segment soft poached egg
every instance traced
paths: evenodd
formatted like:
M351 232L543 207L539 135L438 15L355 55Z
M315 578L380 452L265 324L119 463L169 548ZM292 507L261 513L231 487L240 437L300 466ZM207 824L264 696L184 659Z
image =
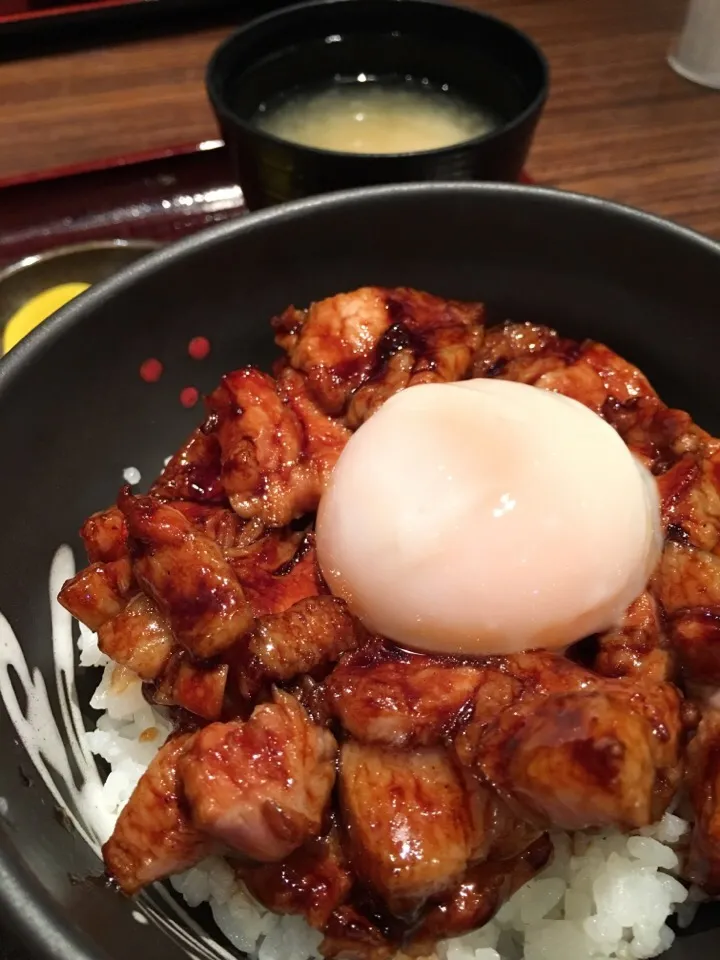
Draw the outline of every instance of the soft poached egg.
M583 637L613 627L644 588L660 554L661 539L656 483L609 425L585 406L564 396L514 382L482 379L453 383L416 386L396 394L353 435L339 459L318 510L317 555L329 587L369 629L406 647L445 654L483 655L506 654L534 648L561 649Z

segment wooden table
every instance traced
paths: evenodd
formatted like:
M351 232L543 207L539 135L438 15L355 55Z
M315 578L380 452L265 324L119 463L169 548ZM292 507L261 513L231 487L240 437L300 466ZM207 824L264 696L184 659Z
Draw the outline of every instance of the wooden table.
M475 0L479 5L528 31L545 49L552 69L552 93L530 161L530 173L540 182L593 193L651 210L720 238L720 95L677 77L666 64L666 53L682 19L684 3L680 0ZM53 166L67 165L218 136L203 88L204 67L212 50L227 32L226 28L96 50L0 64L0 179Z

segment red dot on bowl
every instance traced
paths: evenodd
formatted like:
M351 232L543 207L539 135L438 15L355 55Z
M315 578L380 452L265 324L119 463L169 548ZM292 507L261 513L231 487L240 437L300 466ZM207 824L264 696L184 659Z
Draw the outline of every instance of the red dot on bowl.
M163 365L157 358L149 358L142 363L139 370L140 376L145 382L152 383L157 382L160 378L163 372Z
M180 394L180 401L183 406L187 408L193 407L197 402L199 398L199 391L194 387L185 387Z
M190 340L188 347L188 352L191 358L198 360L204 359L209 355L211 347L210 342L206 337L199 336Z

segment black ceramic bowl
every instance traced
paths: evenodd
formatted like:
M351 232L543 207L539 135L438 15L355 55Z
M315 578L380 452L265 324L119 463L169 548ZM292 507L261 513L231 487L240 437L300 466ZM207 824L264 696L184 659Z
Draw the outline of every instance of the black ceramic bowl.
M551 323L569 336L599 338L642 366L669 403L689 409L705 428L720 434L720 396L717 373L720 350L720 246L686 230L644 214L585 197L508 185L426 184L361 191L310 200L226 224L155 253L63 309L0 362L0 501L3 505L0 562L0 744L0 917L15 927L27 945L27 960L181 960L184 950L203 958L228 956L200 935L196 917L188 919L163 887L154 888L132 903L93 878L101 875L101 862L79 833L93 800L78 804L79 789L91 768L71 729L95 721L87 699L96 671L78 671L78 712L73 714L71 657L61 643L68 625L48 605L50 567L60 544L69 544L79 564L84 558L76 532L84 517L114 500L126 466L138 466L147 482L200 418L200 410L184 410L177 397L187 383L209 391L222 372L250 362L268 368L276 354L268 319L290 303L298 305L364 284L408 284L451 297L486 300L497 316ZM712 960L720 945L720 933L707 930L678 939L667 960ZM137 367L147 356L158 356L167 371L157 384L143 383ZM205 334L214 347L208 359L198 363L187 356L188 340ZM32 748L32 729L43 727L43 747ZM708 909L699 924L713 927L716 916Z
M498 19L467 8L424 0L322 0L277 11L242 28L223 43L211 60L207 76L208 90L223 136L230 149L236 174L250 209L328 191L385 183L427 180L466 180L517 181L524 164L548 90L548 69L543 55L527 36ZM490 133L443 149L388 155L351 154L310 148L283 140L258 129L253 121L260 104L276 101L279 96L332 82L333 78L354 79L360 74L380 78L410 77L443 85L491 113L499 123Z

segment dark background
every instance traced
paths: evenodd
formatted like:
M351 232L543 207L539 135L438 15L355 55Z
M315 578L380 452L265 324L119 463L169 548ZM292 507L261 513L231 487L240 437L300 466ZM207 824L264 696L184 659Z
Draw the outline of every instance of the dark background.
M20 945L14 935L9 933L4 927L0 926L0 960L29 960L27 954L21 951Z

